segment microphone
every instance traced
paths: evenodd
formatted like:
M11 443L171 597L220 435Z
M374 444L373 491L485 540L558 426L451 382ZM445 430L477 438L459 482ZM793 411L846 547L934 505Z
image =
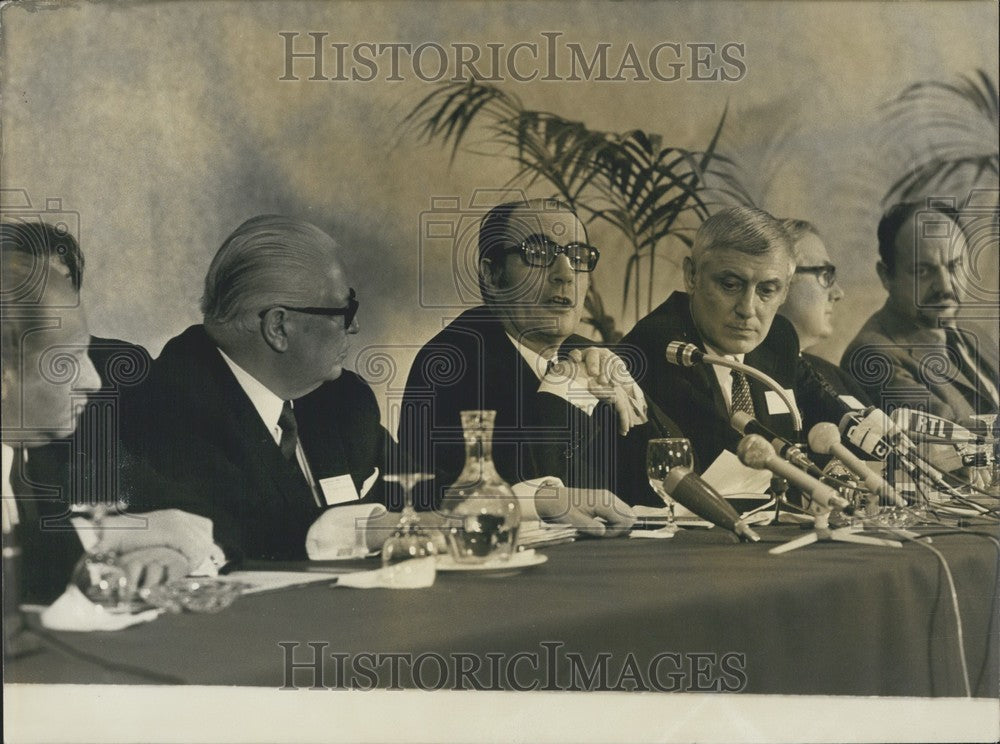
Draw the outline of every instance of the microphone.
M969 445L983 445L983 441L966 428L944 418L920 411L899 407L892 412L890 420L908 434L913 440L925 443L921 450L923 459L938 469L946 472L950 472L968 466L985 465L985 452Z
M696 363L700 363L704 359L705 355L696 345L679 341L671 341L666 348L666 357L668 362L678 366L691 367Z
M703 479L685 466L672 467L663 482L664 489L675 500L700 517L716 525L733 532L742 538L755 542L761 539L752 529L741 521L737 512L717 491Z
M786 479L812 498L815 502L828 509L840 509L849 514L854 511L849 503L832 488L800 470L779 457L772 446L762 436L751 434L744 437L739 443L737 454L741 462L748 467L768 470Z
M906 506L905 500L895 492L889 484L879 475L872 470L841 443L841 437L837 426L831 423L818 423L809 431L808 440L810 449L821 454L831 454L837 458L872 491L900 506Z
M894 447L889 440L889 432L883 420L877 417L873 418L870 413L871 408L863 412L849 412L842 417L839 427L839 433L852 444L864 452L884 462Z
M666 346L665 355L667 362L679 366L690 367L697 363L703 363L738 370L747 376L755 378L773 391L785 405L792 418L793 426L796 432L802 432L802 418L794 399L778 382L768 375L755 368L728 358L703 352L693 344L680 341L672 341Z
M744 411L733 412L730 422L733 428L739 433L744 435L751 434L759 435L768 440L779 455L801 469L806 470L816 467L805 454L798 445L778 435Z
M943 478L942 474L920 457L915 445L901 429L880 409L871 407L860 415L856 413L848 414L841 420L841 431L845 432L849 441L863 451L882 460L886 459L890 451L897 451L900 462L909 472L912 478L923 475L939 487L946 489L950 488Z

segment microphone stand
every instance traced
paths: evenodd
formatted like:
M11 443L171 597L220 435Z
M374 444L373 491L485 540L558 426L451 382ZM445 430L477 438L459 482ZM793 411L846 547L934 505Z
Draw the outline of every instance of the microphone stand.
M767 553L775 555L786 553L817 542L825 542L829 541L862 544L882 547L901 548L903 543L897 541L856 534L863 528L859 526L847 526L833 529L829 528L829 518L831 510L825 509L815 515L814 530L802 536L770 549Z

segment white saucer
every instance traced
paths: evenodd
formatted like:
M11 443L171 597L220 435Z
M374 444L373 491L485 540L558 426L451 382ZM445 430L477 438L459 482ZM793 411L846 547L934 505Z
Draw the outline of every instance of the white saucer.
M507 560L495 559L482 563L457 563L451 555L439 555L436 567L438 571L473 572L503 572L516 571L545 563L549 557L532 549L517 552Z

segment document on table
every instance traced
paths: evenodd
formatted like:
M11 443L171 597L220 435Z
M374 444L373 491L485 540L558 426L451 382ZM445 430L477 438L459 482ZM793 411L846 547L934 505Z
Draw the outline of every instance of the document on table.
M322 582L330 582L337 578L338 572L330 571L319 572L311 571L235 571L224 576L217 577L221 581L234 582L249 585L242 593L251 594ZM345 571L339 573L348 573L352 571Z

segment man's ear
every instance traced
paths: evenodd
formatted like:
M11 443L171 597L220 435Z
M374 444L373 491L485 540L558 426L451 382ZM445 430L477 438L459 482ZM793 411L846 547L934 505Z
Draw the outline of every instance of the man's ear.
M694 285L694 281L695 269L693 261L690 256L685 256L683 262L683 272L685 288L688 294L692 292Z
M267 311L261 319L260 328L261 335L267 345L277 352L282 353L288 350L288 340L287 325L288 315L284 308L274 307Z
M500 288L497 282L497 273L493 261L487 257L482 257L479 261L479 273L483 287L492 295L496 295Z
M887 291L890 289L890 283L892 278L891 274L885 265L881 260L876 263L876 271L882 285Z

